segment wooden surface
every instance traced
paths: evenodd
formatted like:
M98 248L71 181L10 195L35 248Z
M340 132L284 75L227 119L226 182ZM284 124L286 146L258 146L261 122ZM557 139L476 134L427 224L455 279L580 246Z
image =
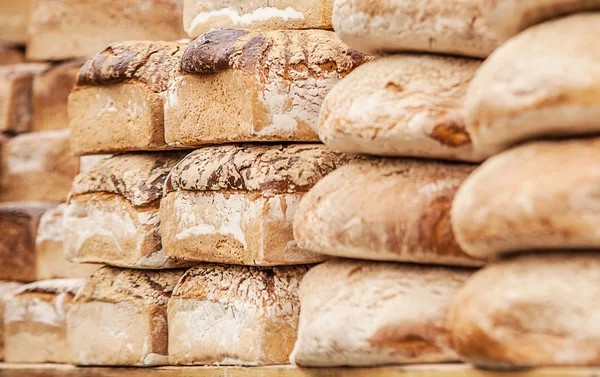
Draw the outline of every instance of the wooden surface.
M111 377L238 377L563 377L573 377L577 376L594 377L600 377L600 368L547 368L506 372L496 372L482 370L459 364L429 365L398 367L364 368L326 368L300 369L290 366L256 367L175 367L143 368L110 368L88 367L75 367L68 365L40 364L36 365L20 364L0 364L0 377Z

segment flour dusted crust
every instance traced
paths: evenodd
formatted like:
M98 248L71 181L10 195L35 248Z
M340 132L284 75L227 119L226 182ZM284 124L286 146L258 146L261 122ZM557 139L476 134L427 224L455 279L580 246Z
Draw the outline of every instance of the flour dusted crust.
M190 38L196 38L200 35L213 29L226 28L272 29L332 29L331 23L333 0L225 0L204 1L190 0L184 0L183 9L183 25Z
M141 150L166 150L164 135L164 94L168 87L169 77L179 71L180 59L186 45L178 42L151 42L125 42L112 44L84 64L79 73L73 92L69 97L69 114L73 151L78 155Z
M165 135L167 143L172 146L194 146L208 144L232 142L285 141L319 141L316 134L319 110L323 100L330 89L353 69L370 58L347 47L330 31L312 30L254 31L235 29L220 29L206 33L191 43L182 57L181 66L184 73L172 82L167 97L165 112Z
M490 266L475 274L458 293L450 311L447 324L453 347L463 360L488 368L499 369L519 367L561 365L570 366L599 365L600 335L597 323L597 302L600 295L597 283L600 279L600 261L596 253L561 252L557 253L522 255Z
M0 318L4 319L4 309L7 302L13 299L13 294L22 284L17 282L5 281L0 281ZM0 326L0 361L4 361L4 331L3 326Z
M596 133L600 130L600 107L595 99L600 89L597 61L600 57L600 50L595 48L596 40L588 31L596 27L600 21L600 13L581 13L531 27L502 46L485 62L475 76L467 94L466 107L467 128L472 137L474 146L483 152L493 154L525 140L551 136L566 136Z
M68 313L69 341L74 351L74 364L81 365L149 366L167 364L167 303L178 280L183 275L183 270L148 271L140 270L128 270L109 267L104 267L94 274L76 296L72 310Z
M82 58L90 56L105 48L110 43L127 40L174 41L186 36L181 23L182 15L182 0L99 0L95 1L81 0L32 0L32 12L28 30L27 57L33 60L63 60L71 58Z
M295 211L301 198L318 180L338 167L361 158L329 150L325 146L316 144L298 144L294 145L234 145L203 148L193 152L180 162L170 173L165 189L165 196L161 203L161 232L165 254L184 260L234 264L259 265L280 265L322 262L326 257L300 250L293 239L292 224Z
M5 339L5 360L9 362L30 363L43 363L47 362L60 363L71 363L71 348L67 338L67 313L71 307L73 298L77 292L83 285L84 279L56 279L35 282L21 287L15 294L14 298L7 302L5 309L4 323Z
M73 179L79 171L79 163L78 158L72 156L69 147L69 130L55 130L26 133L9 139L2 150L2 177L0 181L0 201L49 201L62 202L66 200Z
M485 58L497 47L498 43L495 32L489 26L487 16L489 9L489 0L431 0L427 1L417 0L396 1L376 0L371 1L357 0L335 0L333 12L333 26L338 36L351 47L363 52L376 53L386 53L406 51L413 51L437 53Z
M24 59L24 55L22 50L21 50L15 46L6 46L0 45L0 66L11 65L22 63Z
M316 266L307 273L300 286L301 313L297 341L290 359L293 364L309 367L355 366L374 366L386 364L429 363L456 361L458 356L451 350L445 323L448 308L457 290L471 275L471 270L404 264L343 260L335 260Z
M2 12L0 12L0 24L2 27L0 30L0 43L23 44L27 41L27 31L31 5L31 1L15 0L2 0Z
M359 67L333 88L326 98L321 109L319 125L319 138L331 148L350 153L361 153L386 156L406 156L471 161L481 161L484 156L475 151L465 127L463 106L467 88L481 61L474 59L428 55L413 55L401 54L378 59Z
M184 155L180 151L160 154L138 153L120 155L105 159L77 177L74 182L64 219L65 231L65 246L68 258L76 262L100 263L131 268L172 268L190 264L167 256L162 249L159 228L160 224L159 205L165 180L168 173Z
M465 254L456 242L450 223L451 204L455 193L466 177L474 170L474 166L427 161L389 159L376 159L347 165L328 175L314 186L298 205L294 220L294 237L301 249L323 254L350 258L466 266L479 266L482 262Z
M247 365L286 364L296 338L298 318L300 309L297 293L300 282L308 267L304 266L266 268L206 264L188 270L178 284L169 303L168 313L169 335L169 360L171 364L185 365L196 364Z

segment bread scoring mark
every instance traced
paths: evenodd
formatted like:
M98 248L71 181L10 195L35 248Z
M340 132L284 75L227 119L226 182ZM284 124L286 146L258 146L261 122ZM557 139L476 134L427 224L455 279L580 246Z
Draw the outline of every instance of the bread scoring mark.
M204 34L193 41L186 49L181 60L181 69L186 72L195 73L213 73L230 68L232 55L237 51L236 46L241 37L250 33L246 30L236 29L218 29Z
M460 147L471 143L471 139L466 129L464 117L458 115L453 118L443 121L436 125L429 135L433 139L446 146L453 147Z

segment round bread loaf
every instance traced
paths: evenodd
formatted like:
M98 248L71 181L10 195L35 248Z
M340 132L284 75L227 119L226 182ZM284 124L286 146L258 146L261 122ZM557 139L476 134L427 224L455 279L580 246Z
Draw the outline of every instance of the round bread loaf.
M597 30L600 23L600 13L581 13L531 27L499 48L481 67L475 76L467 93L466 106L467 129L473 141L475 148L483 153L493 154L521 141L548 136L574 135L600 132L600 51L595 34L589 30Z
M552 365L600 365L600 319L597 304L600 299L600 256L596 253L570 253L524 255L492 265L476 273L461 289L456 296L449 313L447 322L451 345L463 360L488 368L507 368Z
M320 114L319 135L322 141L333 149L351 153L361 153L385 156L404 156L473 161L480 161L484 159L474 151L464 125L463 106L467 88L482 61L474 59L428 55L395 55L376 60L359 67L333 88L324 101Z
M521 250L538 250L564 248L600 248L600 189L598 185L600 178L600 138L573 140L534 142L510 150L488 160L468 178L458 191L454 201L451 215L455 235L462 248L471 256L484 259L492 259L500 255Z
M481 261L468 257L455 242L450 223L450 206L456 190L475 167L467 165L411 160L379 159L350 164L340 168L319 181L300 202L294 218L294 235L299 248L323 254L350 258L468 266L482 265Z
M485 58L497 47L497 39L495 34L487 24L486 12L489 8L487 1L473 0L431 0L427 1L415 0L396 1L380 0L335 0L333 12L333 26L337 34L346 44L360 51L372 53L380 53L406 51L418 51L468 56Z

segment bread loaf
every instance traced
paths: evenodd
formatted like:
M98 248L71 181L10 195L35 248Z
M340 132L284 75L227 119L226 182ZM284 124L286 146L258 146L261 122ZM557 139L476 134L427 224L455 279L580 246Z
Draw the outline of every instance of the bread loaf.
M47 201L62 202L66 200L73 178L77 175L79 168L78 158L72 156L69 147L69 130L55 130L23 134L10 139L3 148L2 175L0 189L0 201Z
M466 255L455 241L450 222L450 210L454 194L463 181L473 170L473 166L413 160L387 159L378 159L347 165L328 175L306 194L298 206L294 220L294 235L300 249L330 255L350 258L466 266L477 266L483 263Z
M16 293L14 298L7 302L4 315L5 357L6 362L33 363L69 363L72 359L71 345L68 341L67 334L67 313L71 307L73 298L83 284L84 279L55 279L35 282L21 287Z
M203 265L189 269L179 282L168 305L169 342L169 363L181 365L201 364L237 365L286 364L296 338L298 318L300 310L297 292L300 281L308 268L303 266L266 269L255 267L216 265Z
M600 234L596 231L600 226L599 204L597 194L597 183L600 178L600 169L597 163L600 153L600 138L534 142L507 151L488 160L467 179L456 195L452 211L453 228L459 243L468 254L478 258L493 259L503 254L524 250L539 250L573 248L596 248L600 246Z
M6 281L0 281L0 319L2 319L2 324L4 321L4 310L6 303L13 299L13 295L18 288L22 286L22 284L16 282ZM3 325L0 328L0 361L4 361L4 337L5 337Z
M448 327L453 347L463 360L486 368L501 369L520 367L560 365L598 365L600 361L600 337L597 304L600 294L597 284L600 280L600 260L596 253L561 252L557 254L540 254L524 255L492 265L475 274L457 294L448 318Z
M68 260L65 254L64 239L64 227L63 220L66 204L63 203L56 207L47 211L41 216L38 227L35 247L37 271L36 275L38 280L43 280L59 278L85 278L90 276L94 271L98 269L97 265L73 263Z
M185 29L190 38L194 38L213 29L226 28L275 29L332 29L331 23L333 0L240 0L224 0L212 1L184 0L183 9L183 21Z
M428 1L412 0L398 1L376 0L367 1L361 0L335 0L333 12L333 25L337 35L351 47L364 52L373 53L411 51L437 53L485 58L495 49L498 43L495 32L491 29L486 18L489 8L487 1L473 0L432 0Z
M167 180L165 196L161 202L161 234L166 255L183 260L233 264L258 265L278 265L311 263L322 261L325 257L300 250L294 241L292 231L292 220L300 199L318 180L338 167L358 158L329 150L325 146L316 144L299 144L295 145L233 145L202 148L190 154L175 167Z
M55 206L51 203L38 203L30 202L28 203L0 203L0 227L1 231L0 244L0 280L32 281L36 279L36 268L35 239L40 216L47 210Z
M79 74L68 103L73 152L80 155L140 150L160 150L166 148L164 136L164 98L168 87L169 77L179 70L180 59L185 45L177 42L125 42L113 44L84 64Z
M182 25L182 0L94 0L32 0L32 11L27 40L27 58L33 60L60 60L87 57L106 47L110 43L127 40L159 40L171 41L183 38L185 34Z
M600 77L596 63L600 57L600 49L595 48L596 44L595 36L588 31L595 29L600 21L600 13L581 13L541 24L530 28L509 41L496 51L482 66L475 76L467 93L466 106L467 129L471 135L475 147L484 153L493 154L525 140L551 136L567 136L600 132L600 106L595 99L600 87Z
M343 260L335 260L316 266L307 273L300 286L300 298L301 308L298 338L291 357L292 364L309 367L355 366L374 366L386 364L421 363L437 363L457 360L457 356L450 348L445 323L446 315L452 299L457 290L470 275L471 270L389 263Z
M167 331L167 303L176 284L183 273L183 270L153 271L129 270L105 267L96 272L77 295L72 308L68 314L68 329L69 343L74 351L73 363L78 365L131 366L167 365L168 336Z
M8 65L12 65L22 63L24 59L24 55L22 50L15 46L5 45L0 45L0 66Z
M326 98L321 109L319 127L319 138L331 148L350 153L362 153L386 156L407 156L472 161L480 161L485 157L475 152L465 129L463 110L464 100L469 83L480 64L480 60L429 55L412 55L402 54L379 59L359 67L333 88Z
M0 13L0 25L3 25L0 29L0 42L4 43L19 44L24 44L27 40L27 32L31 8L31 0L2 0L2 10Z
M319 141L316 134L319 110L325 96L334 85L354 68L370 58L352 50L338 40L333 32L321 30L253 31L230 29L219 29L205 34L191 43L182 57L181 65L184 72L171 82L165 108L165 136L168 144L174 146L193 146L229 142L282 141Z
M165 254L161 246L159 205L162 195L163 186L168 173L184 155L176 152L158 154L142 153L120 155L105 159L75 178L63 221L65 228L64 241L68 258L75 262L100 263L131 268L148 268L159 269L190 265Z

